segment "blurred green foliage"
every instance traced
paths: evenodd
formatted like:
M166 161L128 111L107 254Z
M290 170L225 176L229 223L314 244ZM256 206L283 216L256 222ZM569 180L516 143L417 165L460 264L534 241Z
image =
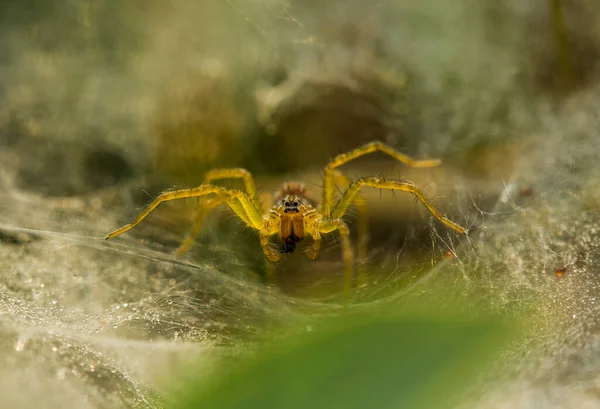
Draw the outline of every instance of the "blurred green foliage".
M349 315L330 321L317 323L315 330L294 331L295 335L268 344L253 358L242 363L199 391L197 384L190 383L187 393L176 407L183 409L204 407L214 409L285 408L289 409L322 408L334 409L385 408L445 408L465 391L465 387L485 368L485 364L513 333L509 326L496 319L487 318L474 320L467 317L443 313L439 316L405 313L401 316L382 315L356 316Z

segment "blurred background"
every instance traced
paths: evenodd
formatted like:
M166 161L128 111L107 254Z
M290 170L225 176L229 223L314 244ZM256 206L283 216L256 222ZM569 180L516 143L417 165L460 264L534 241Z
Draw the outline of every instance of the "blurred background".
M252 172L262 193L276 192L284 181L304 181L313 199L321 201L321 169L336 155L376 139L382 141L415 158L441 158L442 166L425 169L408 168L381 154L372 154L342 168L348 177L380 176L415 181L441 212L470 231L461 237L436 221L410 194L364 189L369 208L368 235L360 234L357 208L348 213L353 243L368 242L368 251L356 260L357 279L350 303L353 311L374 308L397 312L413 298L445 310L457 302L466 316L483 310L525 329L525 334L503 350L502 369L457 403L458 407L499 408L595 407L599 406L597 295L600 189L599 99L600 7L592 0L336 1L228 0L210 1L0 0L0 363L0 394L6 407L169 407L175 375L194 357L207 375L284 323L298 329L319 316L338 315L342 310L343 263L338 235L327 235L317 262L295 253L275 266L277 281L271 289L264 285L266 270L257 236L226 209L211 212L190 250L179 258L173 254L191 228L198 202L192 199L164 204L135 229L107 243L101 239L109 232L128 222L163 189L199 186L207 170L218 167L245 167ZM239 181L222 181L222 186L239 188Z

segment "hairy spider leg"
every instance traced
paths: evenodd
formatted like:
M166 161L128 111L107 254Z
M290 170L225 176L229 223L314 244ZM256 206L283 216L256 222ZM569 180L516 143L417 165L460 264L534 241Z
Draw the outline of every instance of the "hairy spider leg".
M366 186L383 189L395 190L408 192L413 194L422 202L435 218L447 226L462 234L466 232L464 228L441 215L438 210L434 207L420 190L412 182L401 181L385 180L378 178L364 178L353 182L345 192L332 211L332 218L337 219L341 218L346 212L349 207L362 187Z
M116 230L108 235L105 239L111 239L129 230L137 225L144 219L162 202L191 197L200 197L213 194L229 205L236 214L249 226L259 230L264 222L262 218L254 206L247 194L238 190L228 189L213 185L202 185L198 187L171 191L163 192L151 203L130 223ZM239 200L239 205L230 202L235 199Z
M321 242L321 233L319 230L319 225L322 219L322 215L321 215L316 212L305 216L304 220L305 226L305 230L311 237L313 241L306 251L306 255L309 259L313 260L317 259L320 250Z
M326 217L331 217L332 215L335 191L335 177L334 173L335 169L350 161L373 152L379 151L388 154L400 162L412 167L435 167L442 162L438 159L416 160L404 154L381 142L377 141L366 144L346 153L341 154L337 156L324 168L324 172L322 210Z
M187 251L193 242L199 231L209 211L221 204L226 200L222 197L215 197L204 201L198 204L198 208L196 217L192 228L186 237L177 250L177 254L181 255ZM244 223L249 224L249 220L240 217ZM239 203L238 206L242 206Z
M247 170L243 168L223 168L219 169L213 169L206 173L202 184L213 184L214 180L231 179L243 179L246 193L250 196L257 209L261 209L262 205L260 199L261 199L257 193L256 185L252 174Z
M368 208L366 200L360 193L357 193L353 202L357 209L359 214L358 221L358 260L362 262L362 261L366 260L368 250ZM340 185L345 190L351 185L351 181L337 169L334 172L335 184ZM359 265L363 267L363 264Z
M323 219L318 222L316 229L319 233L330 233L337 230L340 234L342 246L342 254L345 265L344 288L344 299L349 300L352 286L353 274L354 253L350 242L349 233L349 229L346 223L340 218L334 219Z
M268 260L272 262L278 262L281 258L280 252L272 246L269 237L279 232L279 224L277 218L272 217L266 222L267 226L263 229L259 231L259 237L261 245L263 249L263 253ZM270 269L267 266L267 275L274 274L274 269Z
M278 260L279 255L269 246L268 237L278 232L279 227L273 218L265 219L259 214L249 195L244 191L233 189L228 189L213 185L201 185L200 187L165 192L161 194L151 203L130 223L114 231L107 236L106 239L111 239L131 229L136 226L142 221L159 205L163 202L173 200L191 197L200 197L213 194L227 204L245 224L259 231L260 240L265 256L273 261L276 256ZM267 238L266 242L263 238Z
M277 268L270 258L265 254L264 264L265 266L265 282L268 288L273 287L276 283L277 272ZM263 214L270 214L270 211L273 206L274 200L272 193L261 193L260 197L262 204L262 210ZM280 259L280 255L277 251L273 250L269 252L271 258L277 258L276 262ZM264 251L265 245L271 247L269 243L267 237L267 240L263 246Z
M210 170L206 174L202 185L214 184L213 181L225 179L243 179L245 190L254 203L256 208L259 209L262 207L260 199L258 195L255 183L251 173L247 170L243 168L222 168ZM199 200L197 214L193 225L190 231L178 249L176 254L180 255L186 252L189 248L200 230L208 212L210 210L224 202L218 198L206 200ZM248 225L248 221L241 218Z

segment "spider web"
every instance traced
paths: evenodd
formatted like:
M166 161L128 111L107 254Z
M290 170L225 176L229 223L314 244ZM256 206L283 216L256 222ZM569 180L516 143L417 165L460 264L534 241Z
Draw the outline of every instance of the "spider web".
M450 188L434 200L470 230L469 238L460 238L434 222L415 204L412 209L423 226L413 223L396 238L373 243L368 271L374 278L355 292L356 308L399 308L417 296L441 307L463 300L471 310L489 310L522 321L528 336L505 353L497 373L484 379L478 393L465 397L463 407L597 407L598 297L600 178L597 106L600 90L593 84L559 107L549 97L533 97L517 87L514 69L519 43L507 32L491 40L483 22L491 9L459 1L449 9L434 1L314 3L301 7L298 3L226 0L215 7L184 1L170 7L158 2L141 11L109 0L99 9L87 9L79 2L64 2L58 15L53 2L37 16L8 16L36 20L34 33L16 25L3 25L2 46L10 57L0 62L1 96L4 106L0 144L0 336L4 347L1 354L0 392L7 407L118 407L160 407L168 403L170 383L192 359L203 365L207 377L225 360L246 353L261 335L290 321L308 329L315 317L341 313L338 297L321 294L309 298L267 288L252 274L262 262L254 234L226 216L224 224L207 220L210 234L184 259L170 255L181 235L159 227L106 243L103 236L125 220L142 185L132 178L115 188L92 188L80 173L80 150L118 147L136 169L143 169L155 142L151 137L154 102L169 88L186 89L191 77L218 78L245 95L251 93L260 123L268 125L296 104L311 104L312 98L298 92L307 83L365 89L356 72L382 78L387 85L401 80L391 68L401 63L420 85L414 104L420 107L423 140L415 150L447 157L455 167L469 159L460 155L482 142L517 144L517 154L501 156L500 165L512 168L500 177L480 178L459 169L437 183ZM324 264L319 267L290 258L280 268L331 289L339 286L341 274L323 275L323 271L343 271L334 236L324 249ZM281 83L252 76L269 64L284 66L287 75ZM519 29L519 19L536 12L532 1L508 6ZM366 108L393 129L398 125L394 114L370 105ZM93 30L102 22L126 16L114 33ZM72 32L44 14L78 21L82 32ZM50 167L37 169L47 152L67 152L49 159ZM368 50L379 47L384 50L375 63ZM78 43L83 32L96 48ZM393 206L405 199L381 196Z

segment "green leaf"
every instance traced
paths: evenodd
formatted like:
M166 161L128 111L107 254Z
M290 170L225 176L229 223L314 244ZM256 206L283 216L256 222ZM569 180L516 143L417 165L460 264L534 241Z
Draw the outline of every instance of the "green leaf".
M424 317L377 318L363 319L348 319L330 324L330 329L324 332L306 335L276 346L271 346L249 362L242 363L238 370L199 392L192 392L182 400L181 408L244 409L261 408L311 409L320 408L336 409L393 408L447 408L449 403L483 365L482 360L496 350L506 338L506 327L492 321L475 321Z

